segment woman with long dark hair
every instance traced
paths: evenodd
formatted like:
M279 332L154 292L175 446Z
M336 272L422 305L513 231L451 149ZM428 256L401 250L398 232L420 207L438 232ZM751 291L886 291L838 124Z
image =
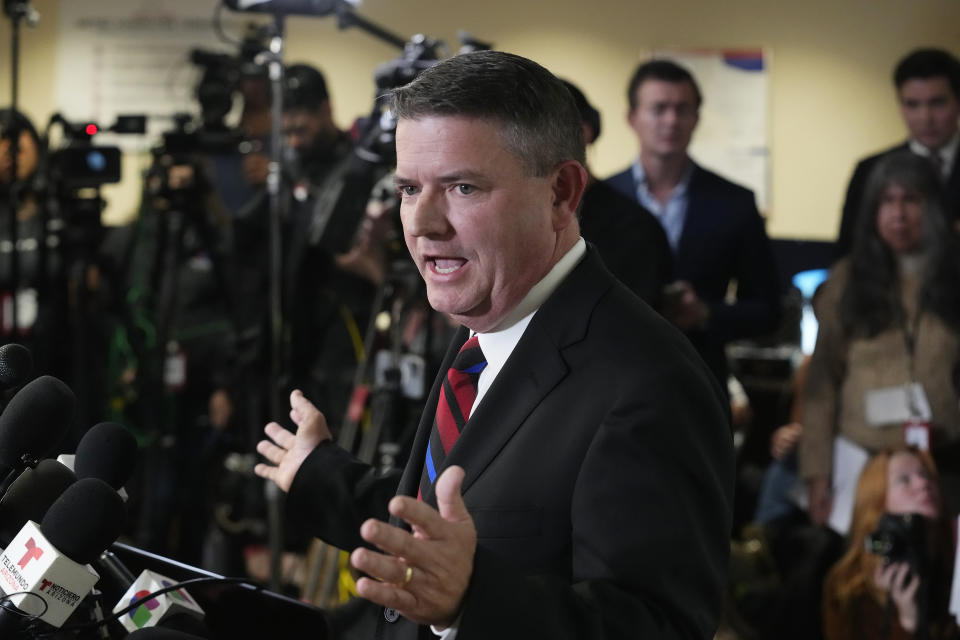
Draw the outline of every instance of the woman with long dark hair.
M870 178L852 255L836 264L824 288L818 305L819 335L810 366L804 410L805 430L800 446L800 473L810 488L810 517L817 525L825 522L832 506L829 487L835 437L840 434L871 453L910 442L928 445L934 452L960 440L960 414L949 377L960 353L960 259L956 234L948 227L941 199L941 184L931 165L921 157L907 152L893 155L878 164Z

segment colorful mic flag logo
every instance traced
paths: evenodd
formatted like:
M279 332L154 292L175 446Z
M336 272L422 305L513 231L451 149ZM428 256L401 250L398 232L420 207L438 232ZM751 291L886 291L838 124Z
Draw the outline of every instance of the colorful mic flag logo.
M150 611L159 607L159 603L155 598L147 601L129 613L130 617L138 628L143 628L152 617ZM141 590L136 592L130 600L129 605L149 595L152 592L145 590Z

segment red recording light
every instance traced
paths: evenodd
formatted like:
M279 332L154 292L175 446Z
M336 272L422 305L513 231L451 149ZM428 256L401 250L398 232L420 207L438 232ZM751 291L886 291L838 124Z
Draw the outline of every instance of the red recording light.
M85 129L86 135L92 136L98 132L98 128L96 124L91 123L86 125Z

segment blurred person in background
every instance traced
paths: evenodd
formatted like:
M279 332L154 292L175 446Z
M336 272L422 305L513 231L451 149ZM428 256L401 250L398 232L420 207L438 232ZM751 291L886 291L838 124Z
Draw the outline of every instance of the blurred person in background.
M43 196L38 190L38 172L44 145L33 123L21 112L3 108L0 112L0 344L10 342L22 343L32 351L35 372L55 375L70 380L69 346L66 334L66 279L60 252L56 251L57 243L49 231L43 208ZM12 151L14 135L17 140L16 180L12 179ZM13 249L11 207L15 207L16 252ZM12 321L13 301L15 297L17 310L16 323Z
M912 448L900 447L875 454L867 463L858 482L848 551L828 573L824 587L824 631L827 640L892 639L921 638L939 639L960 637L960 632L948 610L953 561L953 554L949 524L943 513L937 473L930 455ZM897 549L885 555L868 551L867 536L877 537L878 529L899 542ZM898 528L892 534L889 523L910 523L909 528Z
M735 340L760 337L776 329L781 314L779 273L763 219L758 211L753 192L700 166L688 153L699 119L703 97L694 75L678 64L668 59L653 59L638 65L628 85L628 120L637 137L641 149L631 166L605 180L611 187L650 211L662 226L674 256L674 281L664 289L663 315L686 334L722 385L726 387L729 370L724 345Z
M944 185L948 220L956 226L960 217L960 165L957 161L957 154L960 143L958 124L960 117L960 63L954 55L942 49L922 48L912 51L897 64L893 76L901 116L908 132L908 139L894 147L864 158L857 164L847 189L837 243L837 256L842 257L849 253L854 244L857 218L864 199L864 193L869 176L879 161L893 153L910 152L929 161Z
M960 351L960 267L955 234L949 232L941 201L941 183L928 162L912 153L892 154L877 165L868 185L853 255L838 262L823 287L818 308L819 332L808 375L804 413L804 433L800 443L800 474L809 486L811 520L819 525L827 521L832 505L830 482L835 437L839 434L871 453L910 441L930 448L934 454L960 439L960 416L949 378ZM945 488L949 511L954 514L957 492L952 481Z
M595 245L606 265L615 276L646 302L659 311L663 310L663 291L673 279L673 256L664 231L653 214L603 181L598 181L588 168L588 184L581 203L580 214L581 235ZM564 79L564 84L573 96L581 117L585 143L588 147L596 141L601 131L601 114L592 106L579 88Z

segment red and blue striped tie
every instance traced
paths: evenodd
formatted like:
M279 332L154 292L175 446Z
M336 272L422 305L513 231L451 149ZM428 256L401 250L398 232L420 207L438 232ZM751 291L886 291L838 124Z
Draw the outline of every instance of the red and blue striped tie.
M418 494L418 500L434 482L442 469L446 457L465 425L477 396L477 385L480 374L487 364L486 359L481 350L477 336L472 336L461 348L443 381L433 426L427 448L424 470L422 474Z

